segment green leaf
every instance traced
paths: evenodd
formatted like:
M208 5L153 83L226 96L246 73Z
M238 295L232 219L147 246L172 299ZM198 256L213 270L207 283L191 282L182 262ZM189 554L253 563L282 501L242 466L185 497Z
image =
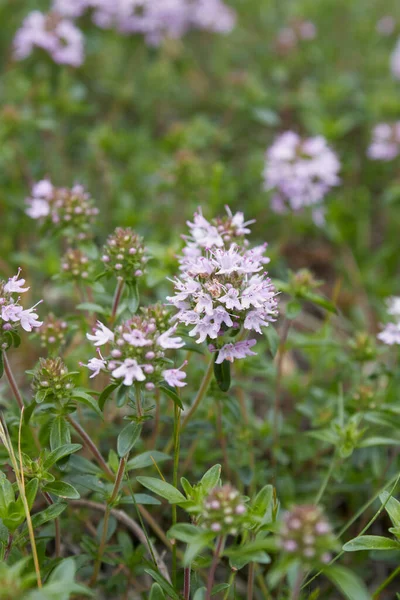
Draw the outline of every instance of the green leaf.
M217 486L220 479L221 471L221 465L217 464L212 467L205 473L200 481L202 487L205 492L209 492L210 491Z
M128 303L128 308L131 313L135 314L139 306L140 302L140 298L138 286L137 282L133 284L128 285L129 294Z
M359 551L364 550L400 550L400 543L388 538L381 536L368 535L364 535L353 539L349 541L343 545L343 550L349 552Z
M203 532L192 538L192 539L188 545L184 555L183 562L184 566L190 565L196 556L205 548L209 546L215 537L215 533L211 532Z
M214 373L217 384L221 391L227 392L229 390L231 383L230 371L230 367L231 363L225 359L221 364L214 362ZM216 357L219 355L217 353Z
M165 595L161 587L158 583L154 583L150 591L150 593L149 600L165 600Z
M182 502L186 502L186 499L180 491L170 484L159 479L151 477L139 476L141 477L137 477L137 481L142 485L151 491L168 500L170 504L178 504Z
M0 514L6 514L8 505L15 501L15 495L13 487L10 481L6 478L4 474L0 474Z
M72 398L92 409L95 413L103 419L103 414L99 406L97 401L90 395L82 389L78 388L74 390Z
M114 383L114 382L105 387L98 399L98 406L101 411L103 411L105 403L115 389L119 387L120 383Z
M4 370L3 351L2 350L0 353L0 379L3 376Z
M385 509L389 515L392 522L395 527L400 527L400 504L395 498L391 497L387 491L385 491L379 495L381 503L385 505Z
M172 399L175 404L181 409L182 409L183 411L184 407L181 400L179 396L176 392L174 388L165 383L163 383L159 385L159 387L168 397Z
M55 481L50 483L43 487L44 491L55 495L62 498L75 499L79 499L80 495L78 491L70 484L66 482L60 481Z
M63 458L69 455L78 451L82 448L82 444L65 444L67 445L60 446L54 450L47 456L43 462L43 469L47 470L56 463Z
M157 582L160 586L167 594L169 596L174 600L180 600L179 595L175 591L171 584L158 572L150 568L145 568L144 571L151 576L153 580Z
M376 437L371 437L364 439L360 442L358 443L358 447L370 447L382 445L392 445L399 446L400 444L400 440L395 440L397 439L383 437L379 436L374 436Z
M266 538L246 543L241 546L237 546L233 548L229 548L225 550L224 555L237 558L255 552L268 550L270 551L274 551L278 548L276 540L271 536Z
M365 585L361 579L351 571L344 567L336 565L324 568L324 574L343 594L349 600L372 600Z
M51 422L50 435L50 445L52 451L60 447L71 443L71 437L69 425L64 416L58 416Z
M105 314L106 310L100 305L95 303L89 302L85 302L77 305L76 308L78 310L87 311L91 313Z
M37 494L39 482L37 478L33 478L26 484L25 489L25 493L29 508L31 510L35 500Z
M142 425L137 423L131 422L123 428L118 436L117 441L117 447L118 455L122 457L126 456L133 447L139 438L142 430Z
M32 516L32 522L34 529L46 523L55 519L66 509L67 505L66 503L57 502L38 513ZM23 531L20 535L24 535L27 531L27 527L25 524Z
M333 313L337 313L337 310L335 306L331 301L326 298L315 293L315 292L308 291L302 296L307 300L317 305L322 307L328 311Z
M197 589L194 595L193 600L205 600L206 596L206 588L204 587L202 587Z
M171 527L167 534L168 539L176 539L183 542L188 544L197 536L202 533L199 528L194 525L187 523L180 523Z
M130 459L127 464L127 471L132 470L144 468L148 466L152 466L161 462L171 459L171 456L163 452L154 450L152 451L147 451Z
M262 328L263 333L267 341L269 350L272 357L275 357L279 346L280 340L279 335L275 328L271 326Z
M273 491L273 485L268 484L259 491L254 500L252 504L252 508L253 514L262 520L262 523L266 523L272 521L272 513Z

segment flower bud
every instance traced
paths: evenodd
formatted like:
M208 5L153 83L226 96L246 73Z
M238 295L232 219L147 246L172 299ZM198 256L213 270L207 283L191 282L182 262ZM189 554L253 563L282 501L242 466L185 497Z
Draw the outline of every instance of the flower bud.
M203 505L203 511L201 517L201 524L203 528L225 535L237 535L243 528L245 522L247 509L242 498L237 490L227 483L225 486L214 488L205 499Z
M143 275L144 268L148 259L145 254L145 249L143 245L142 238L135 233L132 229L119 227L109 237L103 249L102 261L106 270L115 273L127 282L133 282Z

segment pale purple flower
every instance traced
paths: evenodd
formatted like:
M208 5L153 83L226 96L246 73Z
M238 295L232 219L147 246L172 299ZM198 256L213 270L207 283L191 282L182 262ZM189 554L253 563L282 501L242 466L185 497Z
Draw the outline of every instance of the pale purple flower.
M220 364L225 360L232 362L237 359L245 358L247 356L257 355L250 349L256 344L256 340L252 339L253 340L249 340L233 343L229 343L222 347L219 351L218 356L215 362L218 364Z
M388 345L400 344L400 322L396 323L388 323L384 328L377 336L379 340Z
M54 61L61 64L67 64L76 67L82 64L84 57L84 40L82 32L75 26L73 22L55 13L45 14L39 11L32 11L24 20L21 27L17 32L14 39L14 55L17 60L21 60L29 56L35 47L41 48L50 54Z
M131 346L140 347L152 345L152 340L146 338L145 334L141 331L136 329L123 334L123 339L128 342Z
M55 12L65 17L73 19L82 16L89 7L96 4L95 0L53 0L52 10Z
M93 378L106 369L106 365L107 363L102 358L98 358L94 357L95 358L91 358L88 362L87 365L82 365L88 367L91 372L92 370L92 375L90 375L90 378Z
M157 338L157 343L161 348L168 349L176 349L180 348L184 346L184 342L183 342L181 337L177 336L173 336L176 330L176 326L173 326L166 331Z
M164 379L170 387L182 387L187 384L183 381L186 377L186 372L180 370L187 364L186 360L179 368L163 370L162 375Z
M25 279L22 279L18 280L21 270L22 269L19 269L16 275L11 278L10 277L8 281L4 286L4 290L9 293L22 293L27 291L31 288L28 287L24 288L23 286L25 283Z
M112 371L112 376L117 379L123 378L123 384L127 386L132 385L134 381L143 382L146 378L141 366L139 366L136 360L128 358L119 366Z
M30 200L29 206L26 210L27 215L34 219L40 219L49 215L50 211L50 205L46 200L42 199L36 199L34 198Z
M100 346L108 343L114 340L114 333L109 329L105 325L99 321L97 321L97 329L94 329L94 334L86 334L87 339L94 342L94 346Z
M23 309L20 305L13 303L12 303L1 306L1 316L3 321L7 322L11 321L12 322L18 322L20 319L20 315Z
M41 326L43 322L38 320L38 315L34 310L38 303L29 309L22 310L19 314L19 321L23 329L28 332L32 331L32 328L36 328Z
M398 39L398 40L390 58L390 66L393 77L397 79L400 79L400 39Z
M399 155L400 151L400 121L393 124L382 123L375 126L373 130L372 140L367 152L369 157L374 160L391 161Z
M388 314L392 315L400 319L400 297L396 297L395 296L388 298L386 302L387 304L387 310Z
M271 206L275 212L283 212L289 208L295 212L302 210L306 207L320 205L327 193L340 182L338 175L340 168L340 163L336 155L329 147L326 140L321 136L303 139L296 132L288 131L279 136L268 150L266 154L266 165L263 173L265 190L274 190Z

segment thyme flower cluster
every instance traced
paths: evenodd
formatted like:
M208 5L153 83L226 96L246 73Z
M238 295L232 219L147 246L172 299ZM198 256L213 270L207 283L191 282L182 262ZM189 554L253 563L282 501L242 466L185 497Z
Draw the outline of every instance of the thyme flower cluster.
M325 564L331 561L331 557L330 551L335 547L335 539L332 533L330 525L323 515L319 507L312 505L298 505L284 515L283 523L280 532L280 546L287 553L295 556L306 563L320 563Z
M66 321L62 319L57 319L51 312L44 320L40 332L40 338L41 346L48 349L49 351L53 351L66 344L66 336L68 329L68 325Z
M33 328L39 328L42 324L35 310L36 307L39 302L29 309L24 309L20 302L20 294L28 291L30 287L24 287L25 283L25 279L19 278L20 274L20 269L17 274L6 281L0 281L0 342L7 344L4 333L9 332L15 332L20 325L26 332L31 332Z
M141 314L135 316L118 326L112 331L99 321L92 335L87 333L87 338L98 348L106 344L109 349L109 354L105 358L99 353L99 358L95 357L89 360L87 366L92 372L91 378L96 376L102 371L108 372L114 380L121 382L126 386L130 386L135 382L143 383L147 390L151 390L164 381L175 387L181 387L185 385L184 380L187 374L181 370L184 365L176 369L167 369L168 361L165 354L165 350L181 348L184 344L181 338L175 335L175 326L170 327L168 311L160 304L142 308Z
M46 399L64 400L68 400L74 387L72 374L68 370L61 358L55 358L39 359L39 365L33 373L34 376L32 386L36 394L35 398L37 402L42 402Z
M400 344L400 297L390 297L387 301L387 313L393 317L393 321L387 323L381 332L377 336L379 340L388 345Z
M321 203L331 188L338 185L340 181L338 175L340 168L340 163L336 154L330 149L325 138L321 136L302 139L296 132L288 131L279 136L267 151L266 156L266 163L263 175L265 189L275 191L272 200L272 209L279 213L285 212L288 208L295 212L299 211L309 206L313 207L314 220L319 224L323 219L323 211Z
M31 195L27 200L28 207L26 212L31 218L39 220L44 224L56 230L60 230L66 228L74 230L77 234L79 239L85 239L99 211L89 193L86 192L83 186L78 184L70 188L59 188L54 186L48 179L37 182L32 186Z
M261 328L276 320L277 314L276 290L264 270L264 265L270 260L264 255L266 246L259 246L251 249L245 236L251 231L247 228L253 221L245 222L242 212L234 215L228 210L228 216L208 222L199 211L195 214L193 223L188 223L190 235L186 237L186 245L180 260L181 276L174 279L175 295L166 298L178 311L172 320L191 327L189 335L196 338L197 343L208 342L210 351L218 353L215 363L220 364L225 360L231 361L255 354L251 349L256 343L255 339L235 341L237 335L252 331L262 333Z
M84 61L84 34L76 25L74 19L83 16L87 11L91 11L94 24L103 29L115 29L124 35L135 34L144 36L146 43L157 47L166 37L179 38L192 29L199 29L219 33L228 33L233 29L235 22L235 12L221 0L54 0L51 9L47 14L36 10L28 14L14 38L14 59L23 60L32 53L35 47L45 50L56 63L79 67Z
M227 483L226 485L214 488L204 500L203 509L201 516L201 527L219 534L220 535L237 535L243 527L247 509L242 498L237 490Z
M400 122L393 123L395 124L381 123L375 126L373 130L372 139L371 143L368 149L368 155L372 160L390 161L397 157L400 152Z

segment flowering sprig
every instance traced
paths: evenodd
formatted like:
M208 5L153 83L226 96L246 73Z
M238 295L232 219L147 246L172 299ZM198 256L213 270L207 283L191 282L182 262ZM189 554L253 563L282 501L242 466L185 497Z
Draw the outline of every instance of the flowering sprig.
M141 314L135 316L118 326L112 331L99 321L92 335L87 333L87 337L98 348L99 358L95 357L89 360L87 366L92 372L91 378L96 376L102 371L108 372L115 381L126 386L131 386L135 382L142 383L147 390L152 390L164 381L172 386L181 387L186 384L182 381L187 375L181 370L184 365L177 369L171 369L167 368L169 362L165 354L168 349L178 349L184 346L182 339L175 335L175 326L170 327L168 311L160 304L142 308ZM105 357L100 352L99 347L106 345L109 351Z
M292 131L287 131L280 135L267 151L265 168L263 173L265 190L274 190L271 207L276 212L282 213L288 209L297 212L309 206L313 207L313 216L316 223L320 224L323 220L323 212L322 201L331 188L338 185L340 181L338 175L340 168L340 163L337 156L329 147L325 138L321 136L303 139L296 133Z
M236 489L229 484L212 489L204 501L201 515L199 517L200 526L204 529L219 535L238 535L245 525L247 508L244 500Z
M330 525L323 515L321 510L318 506L310 505L297 505L291 510L284 514L283 520L280 531L280 539L279 544L282 550L289 555L301 561L303 564L316 566L329 563L332 557L330 552L337 547L337 543Z
M71 234L81 240L87 238L92 224L99 211L89 193L87 193L82 185L75 185L71 188L57 188L48 179L37 182L32 186L31 195L27 200L28 207L26 212L31 218L39 220L51 230L63 233L70 236Z
M21 270L19 269L16 275L6 281L0 281L0 340L1 346L9 347L9 336L16 333L18 326L21 326L26 332L31 332L33 328L37 328L43 325L34 309L41 301L28 309L24 309L20 302L20 294L24 293L30 289L29 287L24 287L25 283L25 279L19 278Z
M35 47L40 48L47 52L56 63L69 65L74 67L78 67L83 63L84 57L84 38L83 34L76 26L73 21L64 17L56 12L52 12L45 14L39 11L32 11L24 20L14 39L14 56L16 60L21 60L27 58L33 51Z
M43 348L47 348L49 352L53 352L66 344L66 337L68 330L68 323L63 319L57 319L51 312L43 321L40 331L40 343Z
M277 304L275 288L263 270L268 258L264 256L265 246L249 249L248 241L245 237L250 231L247 226L254 221L245 222L242 213L232 215L229 210L228 216L210 223L199 213L195 214L194 223L189 223L190 235L185 238L187 243L180 261L182 274L174 279L175 294L167 299L178 311L172 319L191 327L189 335L196 338L197 343L208 342L210 351L218 353L215 363L219 364L226 360L231 361L255 354L251 349L255 344L255 340L235 341L235 337L242 331L252 331L262 333L261 327L265 327L277 318Z

